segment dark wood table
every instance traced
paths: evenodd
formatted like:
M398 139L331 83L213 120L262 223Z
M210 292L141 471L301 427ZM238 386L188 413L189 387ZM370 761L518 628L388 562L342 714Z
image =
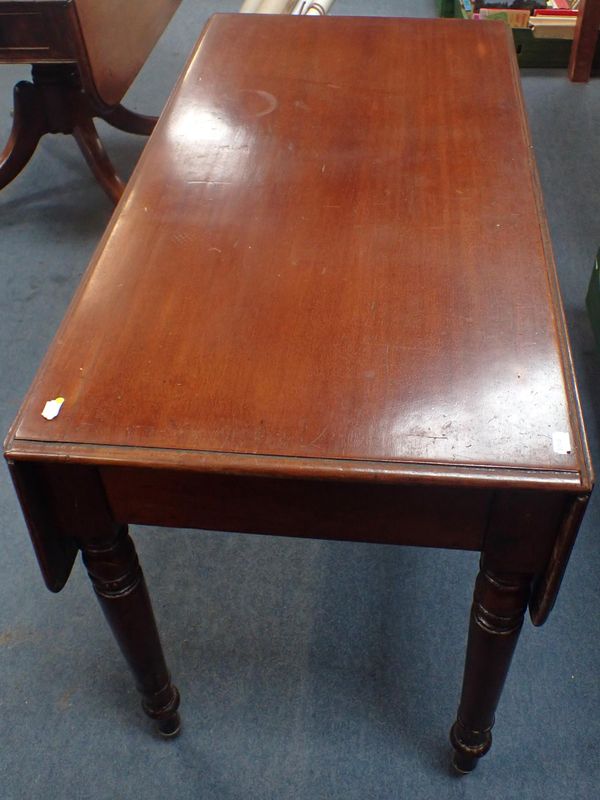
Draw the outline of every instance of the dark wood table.
M600 25L600 0L581 0L570 58L569 69L569 78L575 82L585 82L589 80L591 73L598 40L598 33Z
M122 106L121 101L179 4L180 0L34 0L0 0L0 64L32 64L32 82L20 81L14 88L14 119L9 141L0 155L0 188L4 187L18 175L32 156L41 137L47 133L73 134L96 179L114 203L118 202L124 187L99 139L93 120L96 116L116 127L129 132L149 135L157 119L138 114Z
M127 523L474 550L482 553L470 625L462 699L451 735L457 769L469 772L490 747L494 714L527 607L538 626L551 610L593 482L550 244L510 33L504 25L444 20L218 15L209 23L148 145L7 439L6 454L47 586L59 592L80 548L96 593L137 682L147 712L167 735L178 730L178 695L170 680ZM48 399L65 397L59 415L49 421L40 415Z

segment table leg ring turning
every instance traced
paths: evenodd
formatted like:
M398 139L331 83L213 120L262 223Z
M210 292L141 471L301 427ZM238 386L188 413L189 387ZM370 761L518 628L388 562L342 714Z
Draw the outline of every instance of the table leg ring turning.
M123 654L135 678L137 687L142 695L142 706L146 714L157 722L159 731L164 737L173 737L180 731L180 719L177 711L180 700L179 692L171 682L144 578L133 543L124 526L111 533L106 540L94 540L81 544L83 559L102 609Z
M450 741L455 751L452 764L458 773L466 774L474 770L480 758L484 756L490 749L492 744L492 738L491 729L480 731L471 731L458 718L450 731Z
M152 719L157 721L158 730L161 735L166 738L172 738L178 735L181 729L181 724L180 717L177 711L180 701L180 696L176 687L171 684L170 679L166 686L151 698L145 696L142 702L142 707L145 713Z
M492 730L496 710L522 626L530 594L532 578L529 574L506 574L498 573L489 568L483 555L476 583L471 613L462 692L457 718L450 732L450 741L455 751L453 765L459 773L469 773L475 768L479 760L490 750L492 743Z

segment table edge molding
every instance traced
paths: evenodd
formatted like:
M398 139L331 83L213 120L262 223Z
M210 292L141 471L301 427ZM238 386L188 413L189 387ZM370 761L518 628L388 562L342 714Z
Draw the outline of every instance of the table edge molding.
M328 459L310 457L189 450L60 442L43 442L9 437L5 443L5 458L9 461L19 461L80 464L119 468L133 466L151 469L160 469L284 478L344 481L441 484L557 491L584 493L592 491L592 484L588 475L570 470L545 470L483 465L445 464L441 463Z

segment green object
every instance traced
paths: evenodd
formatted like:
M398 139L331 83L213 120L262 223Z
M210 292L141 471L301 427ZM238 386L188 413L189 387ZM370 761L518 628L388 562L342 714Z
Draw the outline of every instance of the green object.
M455 7L454 0L436 0L438 9L438 15L441 17L455 17Z
M597 346L600 350L600 250L596 258L590 281L586 298L586 303L589 317L596 341Z
M532 30L523 28L516 28L512 30L519 66L523 68L566 68L569 63L572 41L561 39L539 38L534 37ZM469 18L465 12L461 0L437 0L440 16L463 18ZM600 66L600 51L597 47L595 57L593 62L592 71L596 72ZM476 24L486 24L485 20Z

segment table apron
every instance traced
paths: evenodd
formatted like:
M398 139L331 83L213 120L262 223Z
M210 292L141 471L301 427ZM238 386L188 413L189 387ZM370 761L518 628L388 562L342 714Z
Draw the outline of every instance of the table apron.
M579 497L571 491L556 491L432 483L384 483L296 477L276 477L135 466L74 464L63 461L56 462L8 461L46 584L58 592L67 580L76 551L85 541L102 540L111 530L127 524L185 528L363 542L483 551L491 568L499 572L545 576L549 563L559 579L550 582L558 586L578 524L572 521L572 507ZM543 600L547 607L556 590L543 590Z
M76 45L78 38L75 31L75 20L72 4L62 2L48 3L8 3L4 2L0 14L0 63L42 63L55 61L64 62L76 61L79 56Z
M110 510L117 520L130 523L302 537L478 550L482 547L492 496L490 489L409 484L384 484L310 479L261 477L226 474L210 474L172 470L130 467L99 467Z

